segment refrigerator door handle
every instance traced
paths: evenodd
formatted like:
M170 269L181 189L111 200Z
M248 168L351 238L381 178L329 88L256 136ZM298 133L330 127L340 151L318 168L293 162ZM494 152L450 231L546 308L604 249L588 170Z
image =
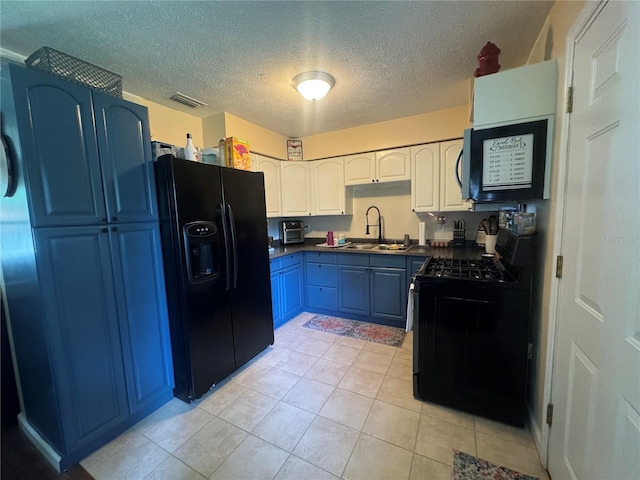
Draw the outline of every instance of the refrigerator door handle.
M226 288L227 292L230 288L231 276L231 263L229 249L229 236L226 219L225 209L222 204L218 204L217 209L218 213L220 216L222 226L224 242L225 257L226 269Z
M233 268L233 286L234 290L237 286L238 268L238 257L237 238L235 222L231 205L229 203L228 208L228 213L231 232L231 239L233 246L234 265Z

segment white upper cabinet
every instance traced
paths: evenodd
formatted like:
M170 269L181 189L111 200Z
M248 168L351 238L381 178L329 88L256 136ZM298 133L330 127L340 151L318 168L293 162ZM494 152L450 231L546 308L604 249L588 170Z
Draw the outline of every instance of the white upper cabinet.
M463 139L440 143L441 172L440 191L440 207L438 211L460 211L469 210L473 204L469 201L463 200L460 186L457 181L456 170L460 179L462 162L458 162L458 157L463 146Z
M432 143L411 148L411 204L413 212L430 212L439 210L440 200L440 143Z
M411 147L411 205L414 212L467 211L473 204L462 199L461 188L456 179L456 166L460 173L461 166L457 162L463 143L463 139L445 142L433 143Z
M556 59L507 70L476 78L474 82L474 128L479 129L510 123L519 123L537 118L555 114L556 108L557 74L557 64Z
M352 202L351 198L347 196L344 179L344 162L343 157L335 158L310 162L312 166L313 204L313 215L341 215L351 212L352 208L351 204Z
M297 161L280 161L282 184L282 216L307 216L312 214L311 164L313 162Z
M281 161L255 154L251 154L252 158L252 163L257 171L263 172L264 176L266 207L266 211L267 217L282 217L282 203L281 194L282 190L281 171Z
M376 182L387 182L409 180L411 179L410 154L410 147L401 148L383 151L375 152L376 166Z
M375 182L376 176L376 162L374 152L345 156L344 159L344 166L345 172L344 181L345 185L360 185Z
M345 185L357 185L410 180L411 176L410 148L407 147L376 152L345 156Z

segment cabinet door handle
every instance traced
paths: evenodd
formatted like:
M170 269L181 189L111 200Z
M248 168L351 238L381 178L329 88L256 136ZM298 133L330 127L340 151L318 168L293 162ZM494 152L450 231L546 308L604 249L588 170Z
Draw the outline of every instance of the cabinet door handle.
M106 217L100 217L100 222L104 222L103 223L107 221Z
M374 182L377 180L373 179L370 181Z
M118 217L116 216L112 216L111 220L115 222L116 221L118 221Z
M376 179L376 182L379 182L379 179Z
M114 232L118 231L117 230L117 227L111 227L111 231Z
M107 233L108 232L108 228L106 227L104 227L100 230L104 233Z

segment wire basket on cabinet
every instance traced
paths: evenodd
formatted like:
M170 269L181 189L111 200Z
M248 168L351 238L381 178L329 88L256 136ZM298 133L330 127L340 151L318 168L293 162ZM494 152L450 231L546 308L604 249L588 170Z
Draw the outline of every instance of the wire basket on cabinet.
M42 47L26 58L25 63L28 68L45 72L80 85L90 87L118 97L122 98L122 76L116 74L74 57L49 47Z

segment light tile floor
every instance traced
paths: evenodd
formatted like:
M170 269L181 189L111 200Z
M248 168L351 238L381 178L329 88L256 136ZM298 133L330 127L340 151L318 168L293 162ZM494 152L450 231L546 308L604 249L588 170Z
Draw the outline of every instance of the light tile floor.
M277 330L275 344L216 387L201 399L191 404L174 399L80 463L97 480L125 479L130 480L275 479L450 479L453 448L526 474L547 479L530 432L414 399L412 387L412 338L410 332L401 349L307 329L301 326L313 315L303 313Z

